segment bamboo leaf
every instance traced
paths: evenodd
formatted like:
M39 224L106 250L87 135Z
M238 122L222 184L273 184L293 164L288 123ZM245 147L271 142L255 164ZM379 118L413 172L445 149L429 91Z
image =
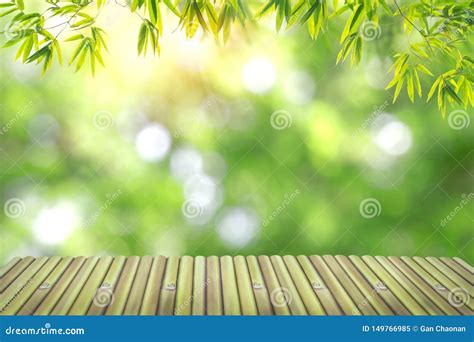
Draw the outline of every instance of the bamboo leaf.
M342 33L340 41L342 43L347 37L351 32L353 32L354 28L358 27L358 25L362 19L363 17L363 4L359 4L354 8L353 12L347 22Z
M37 51L26 60L26 63L30 63L39 59L42 57L46 56L45 55L49 50L49 48L51 44L51 42L50 42Z
M148 31L147 26L145 22L143 22L140 28L138 39L138 52L139 56L144 50L145 45L146 47L146 43Z
M407 93L409 98L412 103L414 102L414 83L413 76L411 72L408 72L407 75Z

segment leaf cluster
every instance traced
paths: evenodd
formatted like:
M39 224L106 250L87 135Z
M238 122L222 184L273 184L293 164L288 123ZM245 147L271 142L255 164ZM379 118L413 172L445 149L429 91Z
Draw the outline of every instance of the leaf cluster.
M194 37L199 29L225 42L230 38L232 28L239 26L244 28L268 16L274 16L276 31L287 29L295 25L306 26L310 36L315 39L326 30L331 21L344 20L340 36L341 48L337 56L337 64L350 59L351 64L360 64L364 46L383 34L380 23L382 18L391 24L399 22L410 43L409 48L394 54L394 62L389 72L393 72L393 78L386 89L393 89L394 102L405 89L409 99L413 102L417 96L429 100L436 95L439 110L444 114L448 104L457 104L466 108L473 105L473 59L463 51L472 51L472 42L474 3L466 0L427 0L405 1L399 5L398 1L375 0L267 0L263 1L233 0L129 0L127 4L131 13L140 19L137 44L138 54L161 53L160 40L164 31L163 22L164 10L176 18L178 29L182 30L188 39ZM102 53L107 50L105 31L97 26L97 18L106 6L106 0L42 0L48 5L44 12L26 12L24 0L11 0L0 3L0 17L9 17L9 22L4 33L9 37L3 47L18 46L16 57L24 63L42 64L43 74L50 68L55 58L62 63L61 44L72 42L77 45L69 61L78 71L88 59L93 74L97 63L104 65ZM63 23L51 27L47 24L55 17L63 19ZM431 71L441 67L441 61L450 68L435 73ZM61 30L54 36L50 30L59 26ZM423 91L426 83L429 90ZM63 38L63 31L69 35Z

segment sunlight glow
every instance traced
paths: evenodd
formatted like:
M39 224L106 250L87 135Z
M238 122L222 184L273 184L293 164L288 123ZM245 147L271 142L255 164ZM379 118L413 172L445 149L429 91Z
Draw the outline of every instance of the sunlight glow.
M43 244L52 245L57 245L64 241L77 227L79 222L75 206L71 203L65 202L46 209L43 209L33 223L33 233L36 239Z
M217 228L219 234L222 240L231 247L242 247L248 244L257 234L259 226L258 218L254 212L248 209L240 207L235 207L227 210L221 219L218 223Z
M283 83L284 93L288 100L296 104L305 104L311 102L314 96L315 92L315 85L314 81L309 74L303 71L294 71L289 74Z
M373 139L377 146L390 155L401 155L407 152L411 148L412 144L412 134L410 128L405 124L400 121L391 119L387 122L377 131L373 137Z
M183 182L191 176L197 174L201 173L203 168L203 159L199 152L192 148L185 147L183 148L179 148L174 151L171 156L170 165L171 172L174 177Z
M152 162L156 162L160 161L165 158L169 151L171 146L171 137L167 129L163 125L155 123L147 126L139 132L136 138L135 145L136 143L136 148L139 154L145 161Z
M274 65L266 58L259 57L251 60L246 64L244 66L242 72L242 81L246 89L254 93L259 94L263 94L271 90L274 85L276 81L276 73Z

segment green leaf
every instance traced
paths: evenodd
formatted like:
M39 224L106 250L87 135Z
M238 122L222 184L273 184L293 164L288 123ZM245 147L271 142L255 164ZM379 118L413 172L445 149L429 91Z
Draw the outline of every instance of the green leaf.
M193 4L196 16L197 17L200 24L204 31L208 32L208 27L204 18L197 3L195 1Z
M427 97L427 101L429 101L433 95L441 81L441 77L438 77L435 81L430 89L430 90Z
M260 9L259 9L255 15L256 18L259 18L268 13L271 7L275 4L275 0L270 0L268 1L262 5Z
M408 72L407 77L407 93L412 103L414 102L414 83L413 76L411 72Z
M68 42L69 42L77 40L84 38L84 35L82 34L78 34L73 36L72 36L69 38L63 41Z
M18 7L20 10L24 10L25 9L24 0L16 0L16 3Z
M156 0L147 0L147 2L149 14L150 19L153 24L156 24L157 22L157 15L158 17L157 10L158 12L157 5L158 7Z
M163 0L163 1L168 8L177 16L179 17L182 15L179 12L171 2L170 0Z
M69 64L72 64L80 54L83 50L84 49L87 42L87 38L84 38L78 45L73 54L69 62Z
M302 17L300 21L302 23L304 23L309 19L316 9L320 4L320 0L317 0Z
M26 60L26 63L30 63L39 59L43 57L48 53L51 43L52 42L50 42L37 51Z
M364 7L363 4L358 4L353 10L353 12L347 22L345 26L341 36L340 43L341 43L346 39L348 35L354 31L354 30L360 23L364 16L363 11Z
M138 39L138 52L139 56L144 50L145 45L146 46L148 31L148 30L147 26L145 22L143 22L140 28Z
M402 88L404 83L404 78L403 78L399 80L396 87L393 100L393 103L395 103L396 99L397 99Z
M88 41L85 38L84 43L85 43L83 48L82 48L78 58L75 71L77 72L83 65L89 49Z
M418 72L416 68L413 70L417 92L419 97L421 98L422 96L422 88Z
M424 73L428 75L433 76L433 75L424 65L420 64L418 64L417 67L417 69Z

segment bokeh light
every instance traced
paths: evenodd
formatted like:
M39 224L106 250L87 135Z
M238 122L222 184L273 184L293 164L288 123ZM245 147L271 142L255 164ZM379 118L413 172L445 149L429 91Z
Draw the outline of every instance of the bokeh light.
M151 124L142 129L138 134L136 138L136 147L139 154L145 161L154 162L162 160L168 153L170 149L171 145L171 137L167 129L163 125L159 124Z

